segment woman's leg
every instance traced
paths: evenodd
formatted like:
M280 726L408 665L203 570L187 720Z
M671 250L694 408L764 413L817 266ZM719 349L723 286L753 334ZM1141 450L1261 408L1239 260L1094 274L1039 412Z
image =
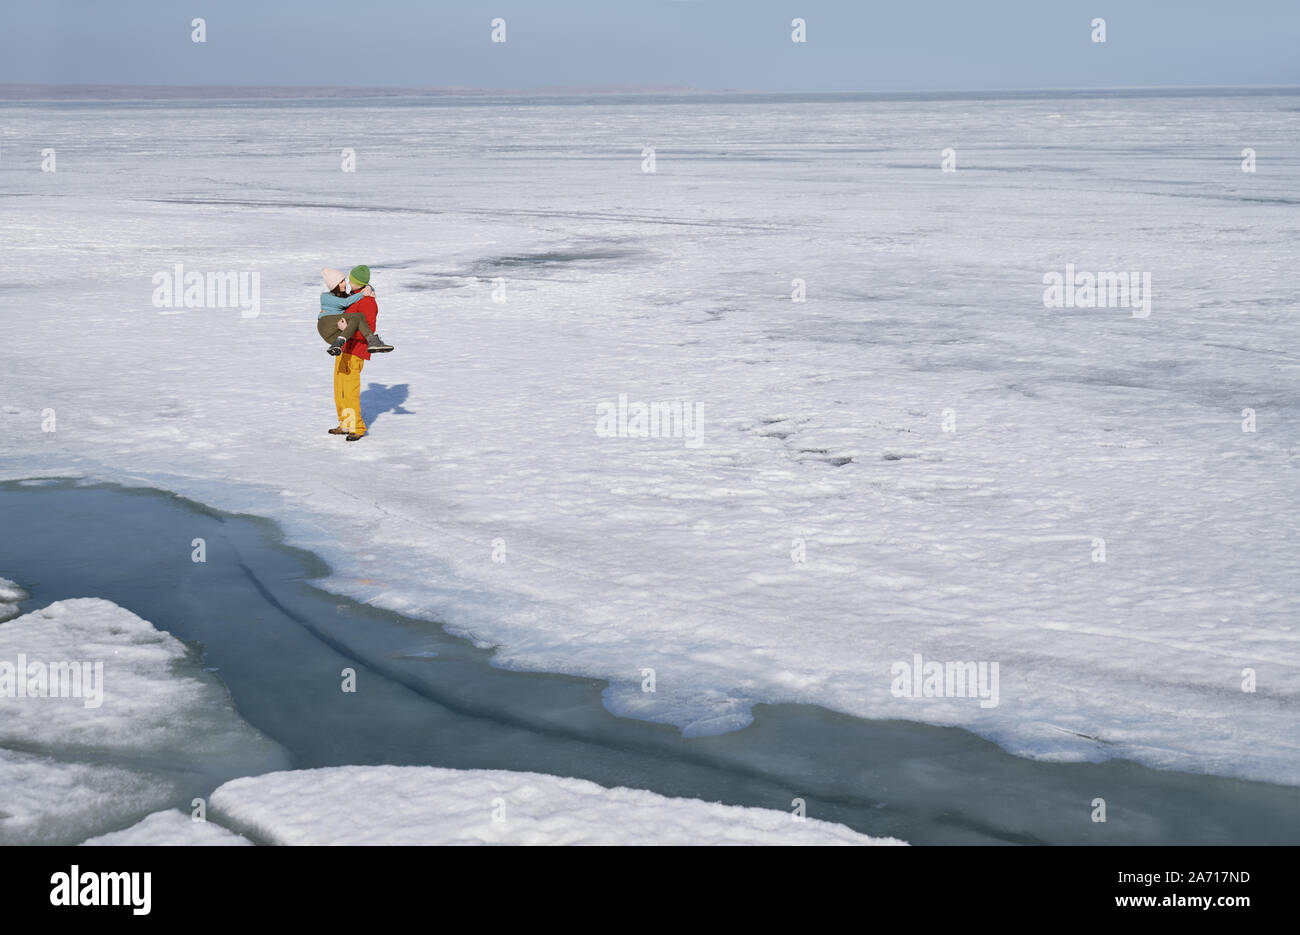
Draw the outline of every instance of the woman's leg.
M340 316L347 321L347 326L339 331L344 338L351 338L356 331L360 330L365 338L370 339L374 333L369 327L364 312L349 312Z
M332 344L339 337L340 332L337 326L338 318L330 316L318 317L318 333L327 343Z

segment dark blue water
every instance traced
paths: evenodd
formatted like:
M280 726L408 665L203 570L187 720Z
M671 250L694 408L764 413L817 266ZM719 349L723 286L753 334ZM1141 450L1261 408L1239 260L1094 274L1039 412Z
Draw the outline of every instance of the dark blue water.
M102 596L183 639L200 644L245 719L286 747L298 768L351 764L427 765L536 771L726 803L790 810L792 798L804 798L809 816L916 843L1197 844L1300 842L1300 789L1150 769L1132 763L1054 764L1020 759L965 731L893 721L864 721L806 705L757 705L751 726L720 736L685 739L670 726L613 717L601 703L602 681L495 669L488 654L432 625L327 594L309 584L329 571L316 557L284 545L276 526L263 519L222 513L160 491L54 482L38 486L0 484L0 573L31 591L24 612L64 598ZM358 692L340 692L340 670L357 669ZM191 540L206 539L207 563L191 562ZM1099 796L1107 802L1107 822L1093 823L1091 802Z

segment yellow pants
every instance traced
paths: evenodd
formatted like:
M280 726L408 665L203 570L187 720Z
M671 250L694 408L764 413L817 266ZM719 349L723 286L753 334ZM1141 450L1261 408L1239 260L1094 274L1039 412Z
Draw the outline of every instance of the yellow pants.
M340 426L356 434L362 435L366 433L367 427L361 415L360 398L360 376L365 360L350 354L342 354L335 358L334 373L334 395Z

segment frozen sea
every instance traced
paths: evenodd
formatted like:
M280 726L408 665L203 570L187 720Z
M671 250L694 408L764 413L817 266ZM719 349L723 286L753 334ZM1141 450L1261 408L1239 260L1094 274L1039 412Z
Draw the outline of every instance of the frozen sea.
M333 568L327 587L495 646L500 666L607 678L606 705L616 713L675 724L691 737L743 728L754 702L809 702L857 716L963 726L1021 756L1052 760L1130 759L1152 766L1300 785L1297 543L1300 255L1300 94L1204 92L973 96L731 96L0 103L0 206L6 310L17 320L0 373L0 479L62 475L165 488L222 509L269 516ZM381 334L398 349L365 365L362 403L372 433L354 445L332 436L331 362L313 328L321 266L373 268ZM1066 270L1150 273L1150 317L1122 308L1045 308L1043 277ZM969 697L896 697L893 666L916 658L998 664L997 705ZM259 274L257 309L155 306L155 277L182 270ZM681 402L700 414L699 439L600 435L600 413L618 402Z

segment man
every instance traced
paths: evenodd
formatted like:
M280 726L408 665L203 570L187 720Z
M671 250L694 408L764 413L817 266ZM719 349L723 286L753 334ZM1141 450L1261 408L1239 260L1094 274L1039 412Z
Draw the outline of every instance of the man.
M358 330L344 345L334 364L334 393L339 426L329 430L329 434L343 434L349 442L360 440L366 433L367 427L362 417L360 403L360 376L365 361L370 359L370 351L363 336ZM348 311L363 313L370 330L374 332L377 326L377 304L374 296L365 296L351 306ZM362 289L370 282L370 269L360 264L351 270L348 277L352 293Z

